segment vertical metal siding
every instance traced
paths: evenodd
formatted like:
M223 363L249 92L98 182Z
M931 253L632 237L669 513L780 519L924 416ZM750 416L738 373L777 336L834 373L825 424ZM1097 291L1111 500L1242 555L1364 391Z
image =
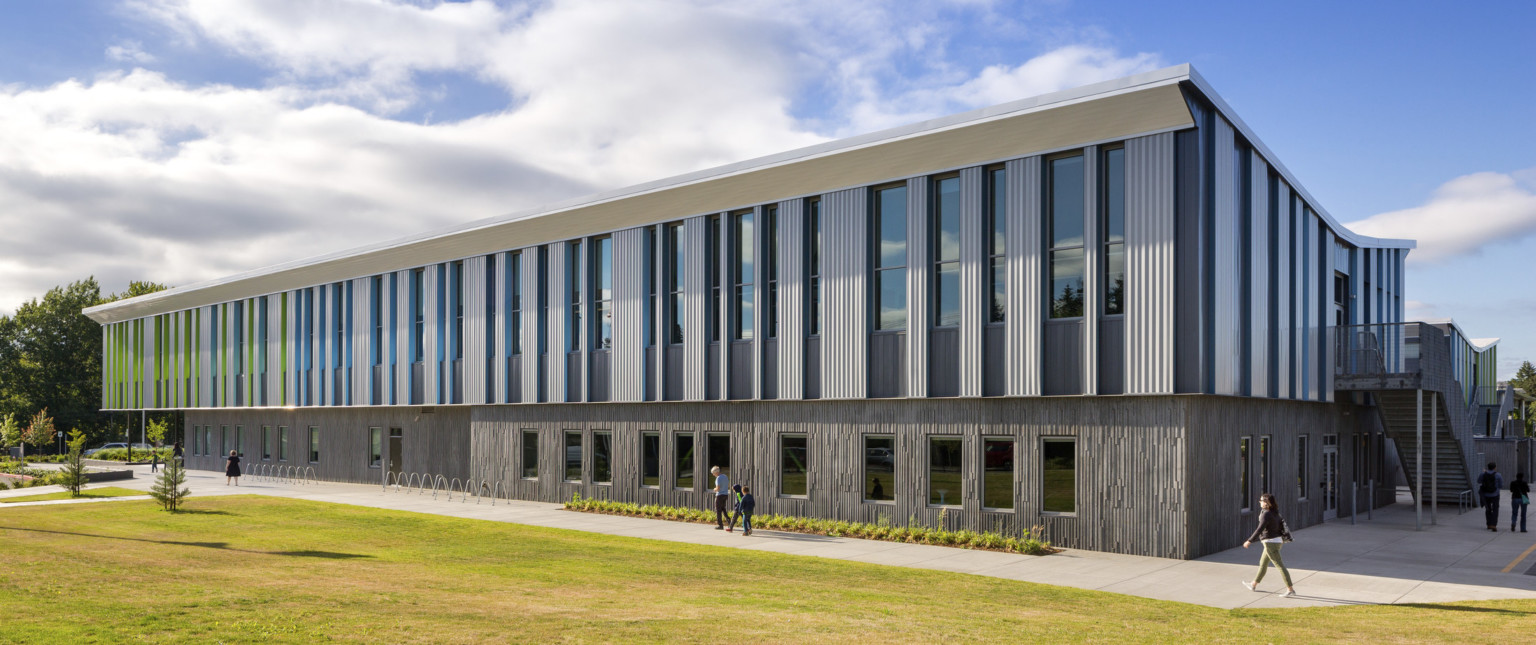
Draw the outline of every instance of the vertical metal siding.
M908 396L916 398L927 397L929 392L929 335L934 322L930 319L933 314L931 286L935 278L931 250L939 241L930 239L935 233L930 212L936 207L930 194L930 177L917 177L906 181L907 195L906 229L907 235L907 296L908 320L906 337L907 356L905 377ZM872 228L869 232L871 244L877 243L879 231ZM878 316L879 312L872 312L872 316Z
M1042 248L1041 157L1036 156L1006 162L1006 196L1007 309L1005 321L1007 362L1006 371L1006 392L1012 396L1039 396L1041 392L1041 365L1043 257Z
M964 168L960 174L960 303L959 356L959 397L978 397L982 395L983 356L982 337L983 329L988 319L988 295L985 291L987 282L984 277L990 272L989 251L982 247L987 235L987 221L984 204L984 171L981 167Z
M201 407L216 407L213 385L213 349L210 344L212 336L212 316L213 306L204 306L199 309L197 325L199 337L198 350L199 373L198 386Z
M580 359L576 361L581 373L576 375L574 383L575 391L567 391L565 400L569 402L587 402L587 393L586 380L591 372L589 363L587 359L590 355L589 331L593 323L595 313L592 307L592 282L589 278L591 239L580 239L581 243L577 248L576 265L577 269L574 278L579 286L581 319L579 324L567 319L568 332L574 336L574 345ZM562 297L568 301L569 293ZM567 383L571 382L568 374ZM566 246L568 254L570 248Z
M1099 189L1100 159L1098 146L1089 146L1084 149L1084 187L1083 216L1084 268L1083 296L1081 393L1091 395L1097 393L1099 381L1098 364L1100 315L1102 310L1101 263L1102 251L1100 229Z
M686 321L683 327L684 363L683 367L684 401L700 401L705 399L706 358L708 339L707 315L711 296L707 278L708 261L706 256L708 227L707 216L695 216L685 220L683 234L686 246L683 253L686 266L676 269L684 272L683 296L684 308L683 317Z
M1277 327L1274 331L1277 337L1277 363L1275 373L1277 380L1277 396L1283 399L1294 398L1294 367L1291 358L1293 344L1294 302L1292 298L1294 257L1292 252L1293 242L1290 207L1291 195L1288 185L1282 180L1276 180L1276 194L1271 198L1274 205L1276 265L1276 315Z
M644 336L646 304L646 228L633 228L615 233L613 237L613 279L614 283L612 368L610 372L612 400L618 402L635 402L644 400L645 384L651 375L645 374L645 357Z
M221 385L223 391L222 402L225 407L230 407L234 406L235 380L236 373L234 369L233 358L235 347L233 340L233 333L236 323L234 319L235 308L233 303L225 303L220 314L221 338Z
M730 351L734 328L732 312L733 312L734 284L732 267L736 257L736 252L732 243L732 214L722 213L719 217L715 241L718 261L716 281L720 288L720 296L718 310L714 312L719 330L718 353L716 357L714 390L720 400L728 399L730 390L729 384L731 372Z
M485 403L507 403L507 366L511 348L507 345L509 320L506 314L510 292L508 282L509 269L512 256L508 251L495 254L494 271L490 288L491 300L488 305L492 311L493 321L490 333L495 337L486 341L494 351L487 352L491 358L487 367L491 372L491 391L486 393Z
M1334 276L1337 269L1336 237L1330 229L1320 226L1322 263L1319 290L1321 298L1319 309L1317 332L1318 349L1316 353L1319 363L1316 371L1320 389L1318 400L1334 401L1333 381L1334 373L1334 344L1329 342L1328 330L1334 321L1332 310L1333 304L1336 300L1334 290Z
M751 384L745 398L756 400L762 399L765 364L764 353L767 346L766 337L768 326L765 319L776 307L765 306L770 295L766 270L767 260L766 254L768 234L764 225L768 207L760 205L754 209L753 230L753 285L754 289L751 356L753 364L746 367Z
M1316 291L1316 228L1311 213L1298 198L1296 202L1296 214L1298 260L1297 277L1300 282L1297 291L1298 298L1297 323L1296 369L1298 369L1298 399L1314 400L1316 391L1316 384L1312 374L1314 364L1310 359L1314 345L1312 333L1315 317L1313 303Z
M1251 151L1249 216L1250 242L1249 250L1250 328L1250 342L1247 353L1250 358L1250 383L1252 396L1267 396L1269 391L1269 340L1273 331L1269 327L1270 245L1268 223L1268 166L1258 151Z
M396 363L394 367L393 381L394 387L392 400L395 405L405 405L409 403L411 390L410 385L413 314L410 304L411 280L412 270L408 269L396 272L396 287L394 309L396 313L395 324L395 341Z
M442 322L440 301L445 296L438 287L438 274L445 269L442 265L433 264L425 267L422 294L424 305L424 351L422 377L425 381L421 388L423 395L422 403L426 405L438 404L443 402L439 387L441 374L442 350L437 341Z
M659 401L665 400L666 375L669 369L667 359L668 355L669 329L667 322L667 313L669 298L667 279L667 259L670 253L666 238L667 226L663 224L651 228L653 240L651 268L652 302L651 321L654 330L652 346L649 350L653 359L647 377L654 384L651 388L652 400Z
M462 377L461 384L463 391L461 401L466 404L486 402L486 366L487 346L495 340L486 336L487 315L486 304L486 293L487 281L485 256L476 256L464 260L464 282L462 286L464 313Z
M1214 337L1213 362L1213 393L1233 395L1240 392L1241 332L1240 266L1242 249L1239 223L1241 194L1236 189L1235 163L1237 154L1234 129L1224 118L1216 118L1214 132L1214 154L1210 162L1213 180L1213 259L1212 278L1213 326L1210 330Z
M822 255L824 315L821 337L821 382L823 399L865 398L868 385L869 289L868 280L870 233L868 229L867 188L856 188L823 195L822 203L823 248L834 251Z
M372 278L371 276L351 280L351 317L352 323L349 331L352 356L348 366L348 385L349 405L372 405L371 389L372 374L371 351L372 325Z
M548 402L562 402L567 401L566 358L569 297L566 282L568 243L562 241L547 245L547 287L548 318L546 322L547 336L547 355L544 359Z
M804 357L806 312L804 308L806 295L805 274L807 257L804 204L803 199L779 202L777 219L778 239L778 272L779 282L777 302L779 320L777 342L777 397L782 400L798 400L804 397L805 370Z
M521 328L512 332L520 335L522 351L521 368L521 403L536 403L539 399L539 385L540 361L538 337L540 310L538 305L540 294L546 286L539 279L539 247L529 247L522 250L520 255L521 265L522 298L521 309Z
M1174 269L1175 265L1174 134L1166 133L1127 140L1125 145L1126 261L1125 333L1127 394L1172 394L1174 390Z

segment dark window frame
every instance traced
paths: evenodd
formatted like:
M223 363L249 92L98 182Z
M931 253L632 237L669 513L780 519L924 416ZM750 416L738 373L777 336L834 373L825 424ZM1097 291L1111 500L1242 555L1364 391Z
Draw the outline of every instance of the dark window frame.
M982 509L987 512L1013 513L1017 510L1018 500L1016 490L1018 481L1017 472L1018 446L1019 442L1016 437L1005 435L982 435L981 440L981 494L977 496L981 502ZM991 471L988 462L989 457L988 450L990 443L1006 442L1009 446L1009 453L1007 463L1008 480L1010 484L1009 489L1009 506L992 506L987 504L988 475Z
M1099 287L1101 292L1099 300L1100 315L1105 317L1124 316L1126 307L1124 286L1127 267L1125 261L1125 217L1126 209L1125 186L1125 151L1123 143L1101 148L1099 155L1099 171L1097 175L1100 186L1098 192L1099 227L1102 252L1098 269L1101 277ZM1118 241L1115 240L1116 230L1111 195L1115 185L1112 179L1111 159L1118 154L1120 207L1118 215ZM1116 257L1118 258L1120 283L1117 294L1113 281Z
M957 172L932 177L929 182L930 191L927 218L931 271L928 277L930 288L929 295L930 327L942 329L955 329L961 325L962 307L960 300L961 232L961 180ZM946 311L943 300L946 291L944 287L946 272L953 278L954 299L951 322L945 322ZM946 220L951 215L953 219L952 224L956 236L953 257L944 256L944 233ZM951 184L954 188L953 214L944 205L942 191Z
M1046 299L1046 320L1078 320L1084 317L1084 292L1086 273L1086 212L1078 212L1078 225L1081 230L1077 244L1057 244L1055 215L1056 207L1056 185L1057 163L1073 159L1078 160L1080 174L1085 175L1078 181L1078 188L1082 189L1086 175L1084 166L1087 162L1083 150L1075 150L1048 157L1043 165L1045 204L1042 217L1045 234L1043 239L1046 247L1045 263ZM1065 310L1060 306L1055 286L1057 280L1056 265L1056 256L1061 253L1064 257L1075 251L1078 255L1077 294L1078 299L1076 313L1072 314L1069 300Z
M664 265L665 295L667 299L666 320L668 331L665 337L666 345L684 344L688 332L686 328L686 283L684 276L687 261L685 224L680 221L664 225L662 239L665 255Z
M757 230L757 219L755 209L746 209L730 214L730 238L732 254L731 263L732 317L731 341L749 341L754 339L754 329L753 320L757 315L755 286L757 277L756 236L760 234ZM750 232L744 231L743 222L750 228Z
M1006 247L1007 210L1006 205L1007 181L1006 167L1001 165L985 167L984 190L984 206L987 210L987 241L988 271L986 279L986 286L988 297L988 309L986 320L988 324L1001 324L1006 322L1007 308L1007 266ZM1000 269L1002 280L998 280Z
M660 489L662 485L662 476L661 461L663 452L662 433L658 431L642 431L640 445L640 466L638 474L640 478L639 487L647 489ZM656 449L654 466L655 478L655 484L646 484L647 460L650 456L647 450L647 443L653 441Z
M519 479L525 481L535 481L539 480L540 467L539 463L540 443L538 430L525 428L520 430L519 443L519 458L520 462ZM531 445L532 451L532 464L528 463L530 455L529 449ZM530 477L529 472L533 473Z
M309 446L309 458L308 463L315 464L320 463L320 457L319 426L308 426Z
M927 434L927 456L925 474L925 481L927 492L926 507L931 508L962 508L965 500L965 488L966 460L963 436L954 434ZM935 450L940 442L947 444L953 443L952 455L958 459L959 463L954 465L956 477L959 488L951 499L949 489L936 489L934 483L935 468L941 467L935 462L941 453ZM934 501L937 494L939 501Z
M809 433L780 433L778 440L778 461L777 465L778 483L776 494L779 498L798 499L810 499L810 471L809 467L810 459L810 450ZM804 459L800 465L800 473L805 477L804 492L798 493L786 492L785 485L786 476L785 461L788 451L785 443L785 439L797 439L803 442L802 448Z
M607 235L592 238L589 247L588 294L592 310L589 348L595 350L612 350L613 332L612 316L613 312L613 238Z
M592 485L611 486L613 482L613 432L609 430L592 430L591 439ZM606 444L601 460L599 457L599 446ZM606 478L601 477L603 471L599 466L606 463Z
M870 187L869 220L869 280L868 296L870 303L870 329L872 334L906 332L910 325L910 303L907 298L906 287L911 264L910 245L910 232L907 227L907 211L911 197L904 182ZM884 241L881 232L881 226L887 215L884 211L882 197L884 192L902 190L902 212L891 215L900 219L902 235L901 246L902 264L886 265L882 248ZM882 287L887 279L899 280L901 287L901 320L899 326L885 327L882 315L884 301Z
M896 435L892 433L869 433L860 435L860 446L862 450L860 459L861 489L861 502L867 504L877 504L895 506L895 493L900 476L900 472L895 466L897 445ZM889 439L892 462L890 474L891 479L889 491L882 486L888 499L871 498L868 486L870 481L869 468L870 439Z
M804 221L806 275L806 288L803 296L805 309L804 316L806 323L806 337L819 339L822 319L820 306L822 301L821 274L822 237L821 232L821 199L817 197L806 198L804 205Z
M778 210L777 205L766 205L763 210L763 218L756 230L757 235L761 236L762 257L758 259L762 267L763 279L767 288L764 301L758 308L764 313L765 333L766 338L774 339L778 338L778 308L777 304L778 282L778 232L777 228Z
M1079 509L1076 481L1078 470L1078 441L1077 437L1059 436L1050 436L1040 438L1041 453L1041 476L1040 480L1041 490L1041 514L1052 516L1077 516ZM1048 469L1046 459L1046 447L1052 444L1070 444L1072 448L1072 467L1070 471L1072 475L1072 507L1071 511L1047 510L1047 484L1045 480L1045 475Z

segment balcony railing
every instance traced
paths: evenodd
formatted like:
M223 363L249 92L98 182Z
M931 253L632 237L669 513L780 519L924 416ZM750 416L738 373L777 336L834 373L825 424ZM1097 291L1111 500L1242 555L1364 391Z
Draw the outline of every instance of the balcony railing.
M1421 323L1386 323L1339 326L1332 329L1335 345L1335 373L1339 376L1385 376L1417 374L1420 370L1420 342L1428 326Z

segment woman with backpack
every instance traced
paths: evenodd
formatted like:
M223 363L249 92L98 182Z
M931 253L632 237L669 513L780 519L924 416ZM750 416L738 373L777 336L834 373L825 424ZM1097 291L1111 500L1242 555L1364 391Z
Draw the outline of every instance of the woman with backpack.
M1260 496L1261 512L1258 519L1258 526L1248 540L1243 543L1243 548L1248 548L1253 541L1258 540L1263 544L1264 552L1261 557L1257 574L1252 582L1242 581L1243 586L1251 591L1258 591L1257 585L1264 577L1270 563L1274 564L1282 574L1287 590L1282 597L1292 597L1296 595L1290 575L1281 558L1281 548L1284 542L1289 540L1289 531L1278 511L1274 496L1268 492Z

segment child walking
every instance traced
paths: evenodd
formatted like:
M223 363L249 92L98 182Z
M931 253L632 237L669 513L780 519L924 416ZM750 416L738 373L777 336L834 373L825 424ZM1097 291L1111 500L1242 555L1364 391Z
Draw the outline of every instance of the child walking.
M742 487L742 495L739 501L739 506L743 521L743 536L749 536L752 532L751 518L755 507L755 500L751 493L750 487Z
M742 518L742 509L741 504L743 485L737 484L731 487L732 511L727 529L727 532L733 532L738 520Z

